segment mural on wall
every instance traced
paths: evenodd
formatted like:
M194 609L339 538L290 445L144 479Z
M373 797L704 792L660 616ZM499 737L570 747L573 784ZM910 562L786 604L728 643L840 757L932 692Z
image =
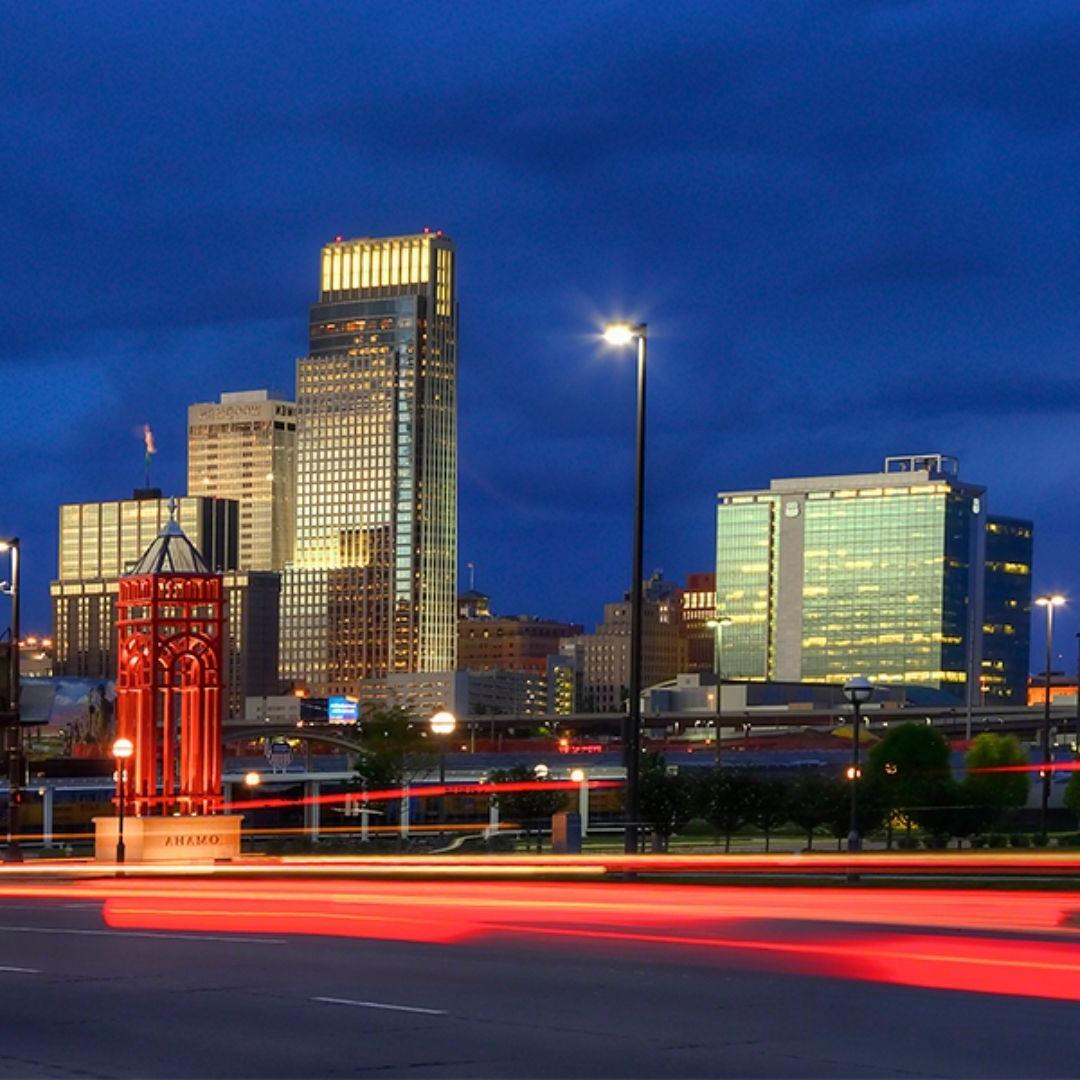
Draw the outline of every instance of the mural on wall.
M110 680L61 676L22 680L20 697L23 723L31 726L31 749L37 746L60 756L87 757L108 757L115 734L115 683Z

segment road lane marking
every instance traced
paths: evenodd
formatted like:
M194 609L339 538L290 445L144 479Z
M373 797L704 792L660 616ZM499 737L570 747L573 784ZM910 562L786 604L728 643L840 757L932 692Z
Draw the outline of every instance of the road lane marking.
M0 932L16 932L50 934L62 934L86 936L109 936L196 941L230 942L283 945L289 943L287 938L255 937L236 935L203 935L199 934L95 929L85 929L0 925Z
M309 1000L322 1003L346 1005L375 1009L429 1015L449 1015L448 1010L443 1010L368 1001L330 997L314 997Z
M14 973L37 974L41 973L40 969L35 969L12 966L0 965L0 972Z

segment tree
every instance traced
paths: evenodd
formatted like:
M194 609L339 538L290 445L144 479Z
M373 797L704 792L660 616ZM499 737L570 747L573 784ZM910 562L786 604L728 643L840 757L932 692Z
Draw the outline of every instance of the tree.
M563 807L566 793L560 791L539 789L535 790L500 793L497 797L501 819L518 821L526 833L526 848L528 849L530 835L536 830L538 847L542 842L543 827L550 821L551 816ZM490 783L496 784L535 781L535 775L526 765L516 765L508 769L493 771L489 776Z
M659 839L662 847L666 851L671 835L684 827L693 815L693 794L690 782L683 773L669 773L666 762L661 754L650 753L643 756L639 778L639 808L642 817Z
M955 797L951 777L949 744L941 733L928 725L907 723L895 728L870 751L868 774L870 793L890 816L898 816L910 832L913 824L924 825L932 830L940 817L943 809L954 805Z
M991 733L983 733L976 738L965 755L965 777L962 784L962 802L971 807L971 816L984 828L993 827L1005 809L1026 805L1030 787L1030 774L1022 769L1028 764L1028 757L1016 736ZM1009 771L979 771L1000 769Z
M809 772L797 777L792 783L789 790L788 816L790 820L806 833L808 851L813 849L813 831L820 826L831 823L837 815L838 807L847 805L848 791L842 781L817 773Z
M731 836L746 820L749 812L752 781L746 772L718 767L711 770L702 783L701 798L703 816L725 840L725 852L730 852Z
M1075 813L1080 817L1080 771L1074 771L1065 788L1064 795L1064 805Z
M831 808L831 817L828 823L831 834L839 843L850 835L850 808L851 790L849 785L853 782L858 784L856 819L860 837L864 837L870 832L880 827L887 813L887 806L878 787L865 776L856 781L837 781L838 786L836 790L837 798Z
M750 793L749 821L763 831L765 839L765 852L769 851L771 833L779 826L789 820L789 785L784 781L775 777L754 778Z
M361 752L356 764L356 771L368 790L399 787L427 775L433 767L435 755L430 752L426 727L415 718L411 712L399 705L372 711L358 728Z

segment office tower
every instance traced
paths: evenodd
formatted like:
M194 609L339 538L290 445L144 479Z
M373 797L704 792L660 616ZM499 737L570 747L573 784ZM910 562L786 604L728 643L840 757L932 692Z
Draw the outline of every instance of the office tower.
M170 521L169 501L152 489L131 500L61 505L58 580L51 583L55 675L111 680L115 675L117 651L116 608L120 577L130 571ZM245 695L277 693L277 635L279 611L279 575L269 572L237 572L239 507L236 500L191 496L175 500L175 519L212 570L223 574L229 635L226 675L227 715L242 715Z
M614 713L625 710L629 683L630 657L630 601L625 600L604 605L604 619L593 634L583 634L565 641L565 656L577 656L579 664L578 703L583 712ZM681 591L671 582L666 580L657 572L645 583L642 613L642 688L670 679L685 668L687 651L681 623ZM557 693L565 695L565 689L560 687Z
M686 586L681 593L681 616L683 632L687 643L686 671L690 673L714 672L717 631L710 623L716 620L716 581L714 573L697 572L688 575Z
M309 354L297 363L297 524L295 556L284 581L283 677L317 695L356 694L368 700L382 696L388 675L453 671L456 665L457 448L456 417L457 320L454 249L445 235L429 233L381 239L338 240L322 248L319 300L311 309Z
M723 493L719 495L717 526L717 611L733 621L725 630L724 673L730 678L840 682L861 674L874 682L934 687L962 700L970 677L980 670L981 658L986 527L985 488L959 482L957 460L938 454L887 458L881 473L774 480L768 490Z
M1032 588L1033 526L1031 521L990 515L986 524L986 560L981 697L988 703L1023 705L1027 703L1027 684L1029 661Z
M238 570L281 570L292 560L295 528L295 480L296 428L295 406L292 402L273 399L266 390L223 393L219 402L189 405L188 414L188 495L235 499L239 505L239 537Z

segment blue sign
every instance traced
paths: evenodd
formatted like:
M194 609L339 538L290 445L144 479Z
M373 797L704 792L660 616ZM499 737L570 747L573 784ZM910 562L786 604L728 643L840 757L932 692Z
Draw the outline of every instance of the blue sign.
M329 723L336 724L356 723L359 719L359 701L345 697L329 697L327 704L327 718Z

